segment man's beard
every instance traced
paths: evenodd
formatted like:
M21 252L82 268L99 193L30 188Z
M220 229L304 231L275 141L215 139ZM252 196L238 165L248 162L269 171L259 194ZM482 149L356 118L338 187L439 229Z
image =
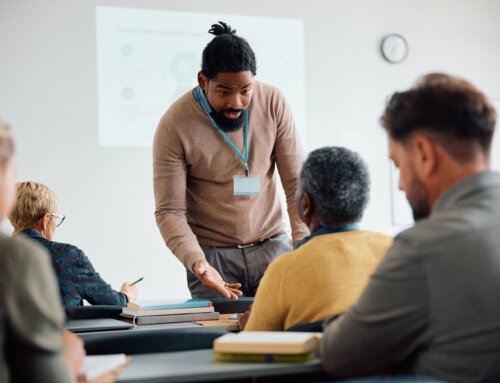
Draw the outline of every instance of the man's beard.
M421 183L413 179L410 186L411 194L406 193L408 201L412 209L413 217L415 221L426 218L430 215L431 210L428 199L428 194L426 190Z
M219 127L225 132L233 132L239 130L243 126L244 114L244 109L237 109L227 108L229 109L224 109L218 112L214 111L210 113L212 117ZM240 113L237 119L233 119L227 118L224 114L224 112L236 113Z

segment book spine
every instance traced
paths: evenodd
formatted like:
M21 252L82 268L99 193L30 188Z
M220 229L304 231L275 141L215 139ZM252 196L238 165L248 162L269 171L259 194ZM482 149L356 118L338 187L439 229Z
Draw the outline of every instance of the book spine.
M249 363L300 363L310 361L314 359L315 357L314 353L312 352L301 354L246 354L230 353L214 352L214 358L216 362L220 362Z
M190 314L201 313L214 312L214 307L200 307L198 308L174 309L154 310L136 311L125 308L122 309L122 314L132 316L148 316L159 315L157 316L171 315Z
M169 323L188 322L206 320L215 320L219 319L219 312L212 312L210 313L205 313L183 314L170 315L158 316L154 316L148 317L149 316L136 317L136 324L139 325L156 324Z

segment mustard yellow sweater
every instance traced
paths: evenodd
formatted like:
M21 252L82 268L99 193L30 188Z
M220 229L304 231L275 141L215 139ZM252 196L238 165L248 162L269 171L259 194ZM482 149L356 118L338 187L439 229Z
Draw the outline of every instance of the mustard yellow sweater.
M300 324L322 320L343 312L358 299L370 276L392 243L392 238L379 233L364 231L350 231L337 233L317 235L299 248L281 256L270 264L260 283L245 331L279 331Z

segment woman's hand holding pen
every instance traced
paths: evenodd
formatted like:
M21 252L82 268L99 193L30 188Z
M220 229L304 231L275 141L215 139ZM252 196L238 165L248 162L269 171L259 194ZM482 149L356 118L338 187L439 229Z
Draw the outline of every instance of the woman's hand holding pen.
M131 283L130 282L126 282L122 284L120 291L125 294L127 295L129 302L136 302L137 300L138 291L136 286L135 284L139 282L142 278L141 279Z

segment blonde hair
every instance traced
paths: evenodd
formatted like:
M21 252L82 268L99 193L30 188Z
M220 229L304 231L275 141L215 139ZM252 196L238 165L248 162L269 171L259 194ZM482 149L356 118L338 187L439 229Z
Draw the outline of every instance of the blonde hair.
M27 229L34 228L38 220L48 213L55 214L57 210L56 194L44 184L29 181L27 182L22 182L17 184L17 193L15 206L12 210L9 218L16 232Z
M0 121L0 165L3 166L13 157L14 153L14 143L8 126Z

